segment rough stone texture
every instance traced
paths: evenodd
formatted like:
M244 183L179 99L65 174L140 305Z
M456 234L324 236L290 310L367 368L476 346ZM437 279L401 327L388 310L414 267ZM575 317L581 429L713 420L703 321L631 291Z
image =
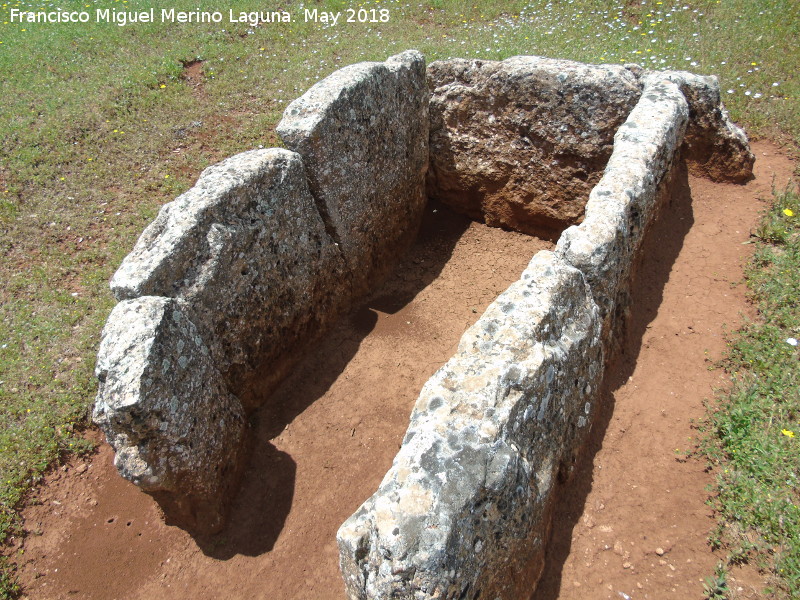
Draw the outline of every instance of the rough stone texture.
M245 152L206 169L192 189L164 207L111 280L112 291L121 302L112 314L105 335L97 369L102 382L94 416L116 450L119 471L157 498L169 516L205 533L219 527L244 454L243 415L261 404L299 356L304 344L321 330L394 261L397 251L415 234L425 204L424 177L427 166L428 104L424 60L418 52L406 52L381 64L356 65L337 72L290 106L282 131L285 139L306 154L309 164L295 152L279 149ZM166 313L180 316L181 330L175 330ZM182 370L177 377L166 368L178 361ZM181 337L190 326L192 335Z
M747 138L743 131L731 122L721 100L718 79L714 76L702 76L680 71L662 71L660 72L646 72L643 78L644 82L667 79L677 84L688 102L690 119L684 143L683 154L693 172L716 181L743 183L753 178L752 168L755 158L750 150Z
M343 291L340 281L344 266L339 250L328 235L309 191L301 158L295 153L278 148L245 152L204 170L194 187L162 208L157 218L147 228L111 280L112 291L118 299L152 295L180 298L211 351L217 368L223 373L230 387L250 409L257 405L267 390L284 375L302 342L334 316L349 298ZM255 394L256 383L262 390L261 398Z
M504 292L463 336L457 354L426 383L414 409L404 443L379 489L337 532L346 587L351 599L383 598L422 599L527 598L543 568L543 544L546 539L551 488L560 469L568 469L594 411L595 392L603 370L599 315L582 274L548 251L537 253L520 279Z
M541 567L554 474L567 469L591 420L604 354L628 304L628 286L641 239L681 166L680 151L709 177L741 181L749 177L753 159L742 131L731 124L721 104L716 80L679 72L649 73L639 67L594 66L522 56L501 63L458 60L432 64L426 77L423 56L411 50L381 63L362 63L335 72L289 106L278 129L289 148L246 152L205 170L194 188L164 207L111 280L119 301L104 331L96 372L101 383L93 416L115 448L120 472L156 497L171 517L202 533L220 528L246 452L246 413L260 404L297 358L301 346L383 275L416 230L424 207L429 128L431 143L430 193L486 223L547 235L569 224L554 253L536 255L520 281L510 287L463 338L457 355L426 384L414 412L406 440L379 491L340 529L339 542L348 590L352 598L519 598L534 586Z
M344 264L336 244L330 239L308 189L303 163L297 154L280 148L242 153L205 170L193 188L163 208L115 274L110 285L120 303L111 314L101 344L97 370L101 383L93 415L116 452L116 466L122 475L156 497L169 518L203 534L220 528L245 455L244 414L256 407L297 358L304 343L349 300L340 282Z
M676 85L668 80L653 77L649 79L636 106L615 136L614 150L602 179L590 194L583 223L578 226L571 226L562 233L556 248L557 254L584 273L603 317L605 337L609 338L627 307L626 289L635 257L648 224L653 220L658 204L660 184L667 184L669 174L677 158L689 117L687 102Z
M277 129L286 146L302 155L312 191L330 234L340 245L347 263L354 294L363 293L372 282L385 274L394 257L416 234L426 199L424 186L428 157L428 96L425 80L425 63L422 55L415 51L406 51L381 63L359 63L339 70L317 84L288 106Z
M213 363L210 351L177 300L160 297L146 296L119 303L112 312L103 331L96 370L100 385L93 416L116 451L115 464L122 475L159 499L171 516L190 529L214 531L220 528L224 519L226 499L237 482L247 426L243 409L238 399L229 392Z
M428 181L428 194L475 219L484 220L487 224L540 235L546 233L555 237L566 226L580 221L589 192L599 179L611 153L614 134L638 100L641 85L636 76L623 66L588 64L520 55L501 62L457 59L431 63L428 68L428 83L431 93L431 164Z

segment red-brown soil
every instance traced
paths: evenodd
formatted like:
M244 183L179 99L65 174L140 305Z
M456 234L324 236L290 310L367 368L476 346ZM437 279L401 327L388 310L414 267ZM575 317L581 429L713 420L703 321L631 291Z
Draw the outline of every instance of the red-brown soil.
M517 278L534 252L549 245L537 239L485 227L434 206L429 208L420 238L387 284L324 338L255 418L256 440L252 459L226 531L210 540L199 541L164 521L154 501L115 474L110 448L102 442L95 456L54 469L23 512L26 538L14 540L9 550L17 562L26 598L142 599L147 598L344 600L344 592L337 564L335 530L378 486L401 442L412 406L424 381L454 352L460 335L507 285ZM709 369L724 351L723 324L732 330L750 310L739 282L752 246L745 244L770 193L773 174L782 185L794 166L770 144L755 144L757 179L744 186L716 184L690 177L691 195L678 196L648 237L646 255L634 286L633 309L620 354L610 367L604 390L604 407L574 478L562 487L545 574L535 598L547 600L581 598L701 598L702 578L712 573L717 560L705 540L713 522L705 488L712 478L700 460L679 454L695 445L691 420L703 416L702 401L726 382L723 372ZM742 597L749 597L748 586L741 579Z

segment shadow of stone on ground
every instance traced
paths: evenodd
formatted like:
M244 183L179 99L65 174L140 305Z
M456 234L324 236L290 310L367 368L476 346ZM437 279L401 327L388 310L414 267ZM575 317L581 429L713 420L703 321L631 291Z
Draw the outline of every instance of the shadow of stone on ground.
M205 538L194 538L205 555L221 560L227 560L238 554L254 556L271 551L282 529L293 500L296 465L293 459L270 443L258 440L252 444L250 459L241 486L233 503L226 527L218 534Z

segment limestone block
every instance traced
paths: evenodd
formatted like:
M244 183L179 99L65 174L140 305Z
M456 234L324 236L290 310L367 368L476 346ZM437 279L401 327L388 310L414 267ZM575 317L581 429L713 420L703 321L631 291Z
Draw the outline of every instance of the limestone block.
M424 185L428 156L428 97L423 56L415 51L406 51L381 63L360 63L343 68L316 84L288 106L277 129L286 146L302 155L312 191L331 235L340 245L347 264L354 295L364 292L371 281L381 277L394 262L396 255L416 234L426 199Z
M215 365L249 409L257 405L271 385L282 377L304 340L333 317L349 298L342 294L341 278L344 265L339 250L328 234L311 196L300 155L283 149L265 149L242 153L204 170L194 187L162 208L157 218L143 232L132 252L126 257L110 283L117 299L154 295L179 298L212 353Z
M404 442L380 488L337 532L342 569L350 599L516 598L528 598L542 569L552 488L559 470L567 470L595 411L594 401L603 369L599 314L581 273L545 250L534 257L520 280L510 286L463 336L456 354L426 383L416 403Z
M646 72L643 81L668 79L679 86L689 105L690 118L684 144L684 156L689 162L690 169L696 173L716 181L745 182L753 178L752 168L755 160L744 132L732 122L721 100L718 78L714 76L703 76L681 71Z
M429 177L429 195L476 219L484 220L487 224L540 235L544 232L555 235L566 226L580 221L589 192L599 179L611 154L614 134L639 98L641 86L636 76L625 67L613 65L587 65L569 61L519 55L501 62L458 59L432 62L428 68L428 83L431 94L431 163Z
M237 398L229 393L212 360L210 351L178 300L160 297L147 296L120 302L112 312L102 334L96 371L100 384L93 417L116 452L115 464L121 475L158 498L170 516L191 529L213 532L221 527L230 493L237 481L247 427L243 408Z
M670 171L683 140L689 116L687 103L677 86L668 80L653 78L644 88L641 98L615 136L614 148L603 177L590 194L583 223L564 230L557 244L555 252L568 263L582 271L586 277L605 322L605 333L609 336L614 327L615 312L624 311L625 306L617 306L619 293L627 284L635 257L645 232L656 211L659 186Z

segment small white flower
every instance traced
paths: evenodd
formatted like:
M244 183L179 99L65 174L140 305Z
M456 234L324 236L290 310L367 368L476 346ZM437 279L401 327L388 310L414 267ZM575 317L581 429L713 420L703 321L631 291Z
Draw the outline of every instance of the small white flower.
M796 338L790 337L791 338L787 338L786 343L792 346L798 346L798 341Z
M733 89L729 89L728 88L727 93L731 94L735 92L734 91Z

